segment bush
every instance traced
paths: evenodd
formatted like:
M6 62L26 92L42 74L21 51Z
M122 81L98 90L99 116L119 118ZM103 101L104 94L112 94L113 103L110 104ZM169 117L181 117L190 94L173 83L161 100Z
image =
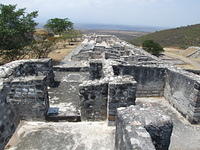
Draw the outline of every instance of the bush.
M6 61L11 61L15 59L17 59L21 57L25 51L23 51L23 48L33 42L33 34L35 30L35 26L38 24L34 21L34 18L36 18L39 12L35 11L30 13L26 13L24 9L18 9L17 10L16 5L6 5L0 4L0 49L0 53Z
M144 41L142 45L143 49L150 53L154 55L158 55L163 52L164 52L164 50L162 46L158 43L157 43L152 40L148 40Z

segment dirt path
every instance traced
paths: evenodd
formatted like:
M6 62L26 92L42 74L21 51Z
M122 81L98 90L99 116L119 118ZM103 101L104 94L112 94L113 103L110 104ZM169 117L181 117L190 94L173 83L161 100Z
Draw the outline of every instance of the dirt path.
M75 43L73 44L75 45L68 45L66 48L53 50L53 51L49 53L48 57L52 58L55 62L60 62L61 61L68 55L77 47L81 44L81 42L77 42Z
M190 64L186 66L190 66L189 65L192 67L187 69L200 69L200 63L197 62L181 55L179 51L182 51L180 50L168 48L166 48L164 54L169 57L173 58L178 59L185 62L185 63ZM182 67L184 67L183 65Z

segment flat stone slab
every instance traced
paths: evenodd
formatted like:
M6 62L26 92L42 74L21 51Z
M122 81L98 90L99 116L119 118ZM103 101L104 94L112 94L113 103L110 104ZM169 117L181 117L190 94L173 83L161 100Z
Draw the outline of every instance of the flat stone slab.
M61 122L57 123L32 122L31 122L23 122L18 129L15 134L11 139L9 143L7 150L114 150L114 142L115 136L114 138L115 128L113 127L108 127L106 122L87 122L71 123L67 122L65 123Z
M200 148L200 143L199 145L200 139L200 125L192 125L171 106L164 98L137 98L136 101L136 105L141 105L145 104L148 105L148 104L156 108L156 107L164 111L162 112L171 117L173 124L173 130L171 138L171 142L170 145L169 150L199 150Z

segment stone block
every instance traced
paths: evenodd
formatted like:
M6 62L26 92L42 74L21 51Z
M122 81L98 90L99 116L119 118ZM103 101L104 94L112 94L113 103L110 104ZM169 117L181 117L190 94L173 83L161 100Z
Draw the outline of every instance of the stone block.
M5 82L4 85L9 89L8 92L6 100L9 104L15 108L16 112L20 118L20 119L27 120L44 120L49 107L48 91L47 90L46 77L44 76L29 76L25 77L19 77L9 82Z
M108 91L108 120L111 121L115 120L115 117L117 108L122 107L127 107L131 105L135 105L137 83L132 76L120 76L113 78L113 81L109 82Z
M81 120L84 121L97 121L106 120L107 118L107 108L108 90L108 84L106 83L101 83L94 81L85 81L87 82L83 82L80 86L79 92L80 94L80 98L81 116Z
M168 150L170 144L170 140L173 128L173 124L169 116L164 115L162 111L162 110L157 109L152 106L142 105L144 106L132 106L125 108L118 108L117 112L116 129L115 149L118 150L126 150L124 149L131 150L139 149L142 150Z

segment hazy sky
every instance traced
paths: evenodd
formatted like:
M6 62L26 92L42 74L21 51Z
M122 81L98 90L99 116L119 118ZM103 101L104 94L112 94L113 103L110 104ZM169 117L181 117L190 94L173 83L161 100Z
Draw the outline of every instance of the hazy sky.
M200 0L0 0L0 3L7 4L17 4L19 8L27 8L27 11L39 10L39 16L37 20L42 23L45 23L47 19L55 17L60 17L64 18L66 17L70 18L73 22L80 23L93 23L108 24L131 25L138 25L155 26L168 27L181 26L191 24L195 24L200 23Z

